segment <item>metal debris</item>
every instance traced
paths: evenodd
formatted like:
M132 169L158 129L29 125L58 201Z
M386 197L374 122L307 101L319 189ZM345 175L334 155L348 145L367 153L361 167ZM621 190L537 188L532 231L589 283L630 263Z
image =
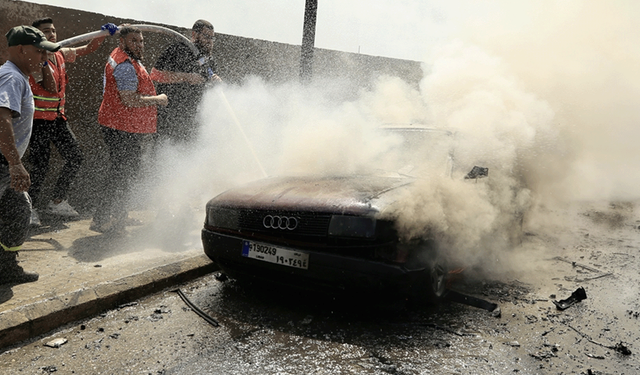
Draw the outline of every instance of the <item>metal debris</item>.
M559 256L557 256L551 259L556 260L557 260L565 262L570 264L574 267L578 267L594 272L598 273L602 273L603 272L595 268L572 261L566 259Z
M192 303L180 289L178 289L172 290L177 293L186 304L197 314L210 324L216 327L220 326L219 322L210 316L205 313Z
M586 339L588 341L593 344L619 352L619 353L624 355L628 355L632 354L629 348L621 342L620 342L613 346L603 344L595 341L589 336L581 332L575 328L568 324L562 323L564 324Z
M476 297L468 296L452 290L449 290L444 299L451 301L475 307L483 309L488 311L495 317L501 317L501 311L500 307L496 304Z
M58 348L68 342L69 341L65 338L58 338L53 340L52 340L44 344L46 346L54 348Z
M558 301L554 300L553 302L556 306L558 310L564 310L569 307L576 303L581 301L587 298L586 292L582 286L572 293L572 294L569 298L562 300Z

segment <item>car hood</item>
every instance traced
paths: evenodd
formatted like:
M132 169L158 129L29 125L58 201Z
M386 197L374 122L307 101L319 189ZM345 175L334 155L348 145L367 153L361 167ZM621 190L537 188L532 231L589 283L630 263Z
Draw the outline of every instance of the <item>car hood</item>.
M260 209L270 209L290 211L306 211L362 215L371 214L380 211L375 202L385 194L412 183L415 179L402 177L360 176L330 177L305 177L278 177L263 179L238 187L229 190L212 199L208 204L231 208Z

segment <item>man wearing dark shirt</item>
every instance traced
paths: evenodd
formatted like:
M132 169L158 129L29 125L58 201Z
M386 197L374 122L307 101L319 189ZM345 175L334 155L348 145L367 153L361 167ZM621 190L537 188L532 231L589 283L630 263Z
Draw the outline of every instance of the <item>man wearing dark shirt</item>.
M221 81L217 74L216 66L211 54L213 49L214 37L214 27L209 21L199 20L193 24L191 39L198 50L197 56L186 43L178 42L170 45L158 59L151 73L151 78L155 83L158 94L164 93L170 98L167 106L158 110L157 134L161 142L183 143L192 141L198 130L198 126L196 118L197 110L207 83Z

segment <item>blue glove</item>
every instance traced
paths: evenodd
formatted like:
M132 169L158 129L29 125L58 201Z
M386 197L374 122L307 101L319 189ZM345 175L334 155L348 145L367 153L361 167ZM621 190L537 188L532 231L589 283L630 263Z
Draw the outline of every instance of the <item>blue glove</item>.
M112 37L118 30L118 27L114 24L112 23L108 23L102 26L101 25L101 30L107 30Z

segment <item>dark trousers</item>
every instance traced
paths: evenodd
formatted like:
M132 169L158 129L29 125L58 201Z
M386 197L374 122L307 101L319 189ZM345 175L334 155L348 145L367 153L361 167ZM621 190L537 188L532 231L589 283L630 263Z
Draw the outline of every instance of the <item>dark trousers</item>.
M23 192L18 192L10 187L10 179L7 165L0 164L0 243L9 248L21 246L28 237L31 209L31 201L27 193Z
M109 152L110 164L106 180L104 195L99 203L93 218L94 222L101 224L107 222L112 217L118 220L126 219L127 213L126 205L129 191L138 176L140 168L142 152L142 142L145 134L130 133L117 130L102 126L101 129L104 136L104 140Z
M35 207L42 204L40 195L43 183L49 169L51 150L51 144L53 144L65 161L65 163L56 181L52 195L53 200L67 198L70 184L74 180L77 173L83 160L83 156L75 136L69 127L66 120L61 118L52 121L35 119L33 123L33 128L29 146L29 155L28 160L31 165L30 175L31 177L31 186L29 190L29 194L34 201Z

